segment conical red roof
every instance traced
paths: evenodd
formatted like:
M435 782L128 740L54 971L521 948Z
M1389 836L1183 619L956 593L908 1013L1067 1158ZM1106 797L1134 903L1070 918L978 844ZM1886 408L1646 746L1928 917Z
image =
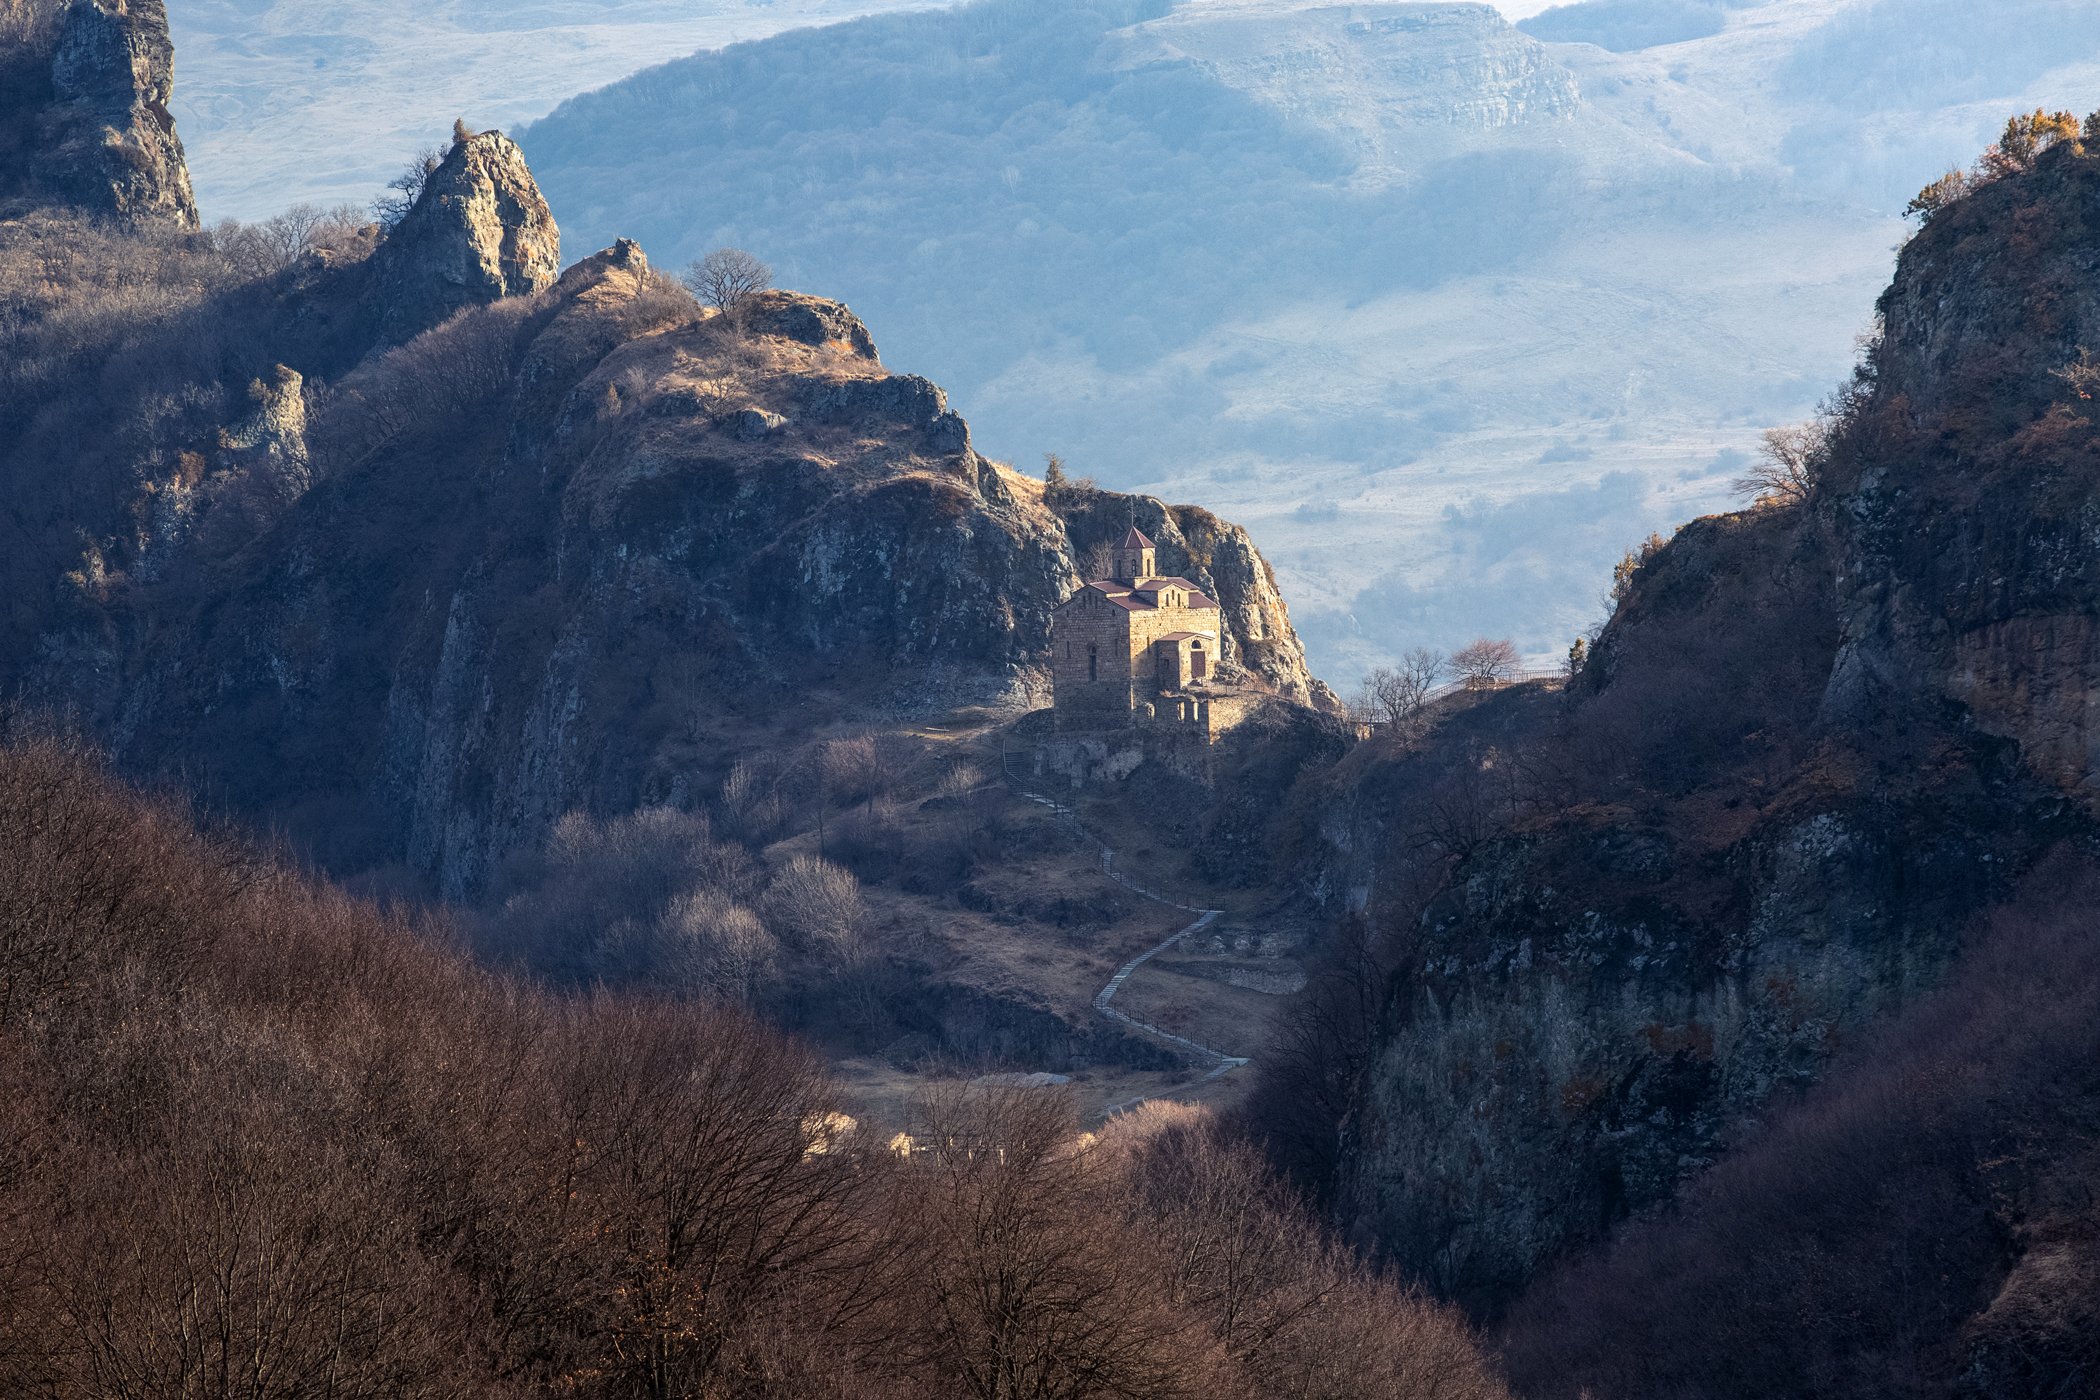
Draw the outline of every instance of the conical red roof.
M1123 539L1118 547L1125 550L1134 549L1148 549L1155 548L1154 542L1141 532L1133 525Z

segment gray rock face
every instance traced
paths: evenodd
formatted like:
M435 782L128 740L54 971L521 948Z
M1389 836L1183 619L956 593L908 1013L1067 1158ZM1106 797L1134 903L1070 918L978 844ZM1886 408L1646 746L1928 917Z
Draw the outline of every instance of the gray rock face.
M1626 832L1607 829L1499 841L1475 854L1422 921L1418 957L1349 1132L1344 1212L1364 1237L1392 1249L1438 1288L1488 1307L1618 1219L1657 1206L1735 1143L1775 1093L1814 1083L1838 1046L1936 982L1956 949L1962 911L1993 884L1993 865L2018 847L1988 833L1921 842L1907 812L1847 805L1769 823L1727 854L1739 871L1726 911L1698 911L1682 903L1666 870L1614 875ZM1652 858L1670 859L1668 834L1648 833Z
M425 186L415 204L371 260L372 293L385 339L404 340L467 307L545 290L554 284L561 265L559 231L518 146L501 133L490 131L455 144Z
M27 202L53 202L134 222L163 222L194 229L198 221L184 154L169 106L173 87L173 50L162 0L29 0L21 20L27 39L23 52L11 56L0 76L13 91L0 97L0 139L0 197Z
M741 441L754 442L761 440L785 425L787 421L784 416L759 409L752 408L737 411L729 416L727 425L732 433Z
M846 307L838 303L769 290L754 297L754 304L740 313L746 326L754 334L791 340L814 347L835 345L867 359L877 358L876 346L862 322Z

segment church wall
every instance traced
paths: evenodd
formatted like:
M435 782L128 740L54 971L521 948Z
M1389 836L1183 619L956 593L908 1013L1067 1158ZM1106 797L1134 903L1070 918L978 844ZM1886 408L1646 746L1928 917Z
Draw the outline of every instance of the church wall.
M1177 631L1219 632L1221 615L1218 611L1179 608L1148 610L1132 614L1131 648L1140 698L1148 697L1158 691L1151 648L1158 638Z
M1133 702L1133 656L1124 611L1103 599L1091 602L1084 593L1056 613L1052 629L1055 706L1060 724L1104 722L1127 725ZM1093 679L1089 679L1088 647L1095 648L1096 664Z

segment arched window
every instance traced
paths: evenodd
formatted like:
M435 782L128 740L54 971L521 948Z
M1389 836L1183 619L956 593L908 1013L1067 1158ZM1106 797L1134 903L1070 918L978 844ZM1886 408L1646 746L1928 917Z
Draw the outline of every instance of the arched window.
M1090 682L1098 680L1098 648L1090 644L1088 651L1088 666L1089 674L1088 678Z

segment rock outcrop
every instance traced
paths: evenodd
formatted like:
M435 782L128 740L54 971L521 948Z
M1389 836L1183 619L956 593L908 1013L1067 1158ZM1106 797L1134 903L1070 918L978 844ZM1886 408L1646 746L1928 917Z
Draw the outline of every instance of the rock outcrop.
M416 201L370 261L371 293L384 339L402 342L463 308L544 290L553 284L561 268L559 231L518 146L500 132L490 131L458 140L426 182Z
M30 689L84 716L129 767L201 775L237 809L284 824L339 871L402 863L453 895L479 891L507 853L537 845L561 813L691 801L716 790L728 765L791 729L1040 699L1051 611L1075 589L1088 543L1134 513L1161 540L1162 557L1212 588L1226 608L1225 655L1288 700L1318 695L1269 570L1243 532L1198 510L1094 491L1061 515L1040 484L982 457L937 385L884 368L861 322L837 302L770 291L734 318L704 311L625 241L576 264L548 289L477 307L341 376L309 424L293 370L260 387L248 417L225 431L202 482L157 489L138 544L103 547L94 579L78 584L68 627L40 642ZM200 549L199 503L246 530L239 548ZM420 203L424 231L455 207L441 191ZM455 150L453 189L481 159ZM509 144L484 136L478 150L504 157ZM412 249L433 240L403 224Z
M1075 563L1086 578L1105 576L1111 543L1133 524L1156 542L1161 571L1190 579L1219 603L1226 624L1221 643L1225 678L1251 677L1293 703L1338 711L1339 703L1325 684L1312 676L1271 568L1244 529L1200 508L1081 487L1057 493L1049 502L1065 525Z
M1880 307L1886 330L1872 357L1871 450L1840 462L1842 498L1830 515L1847 562L1837 581L1844 640L1827 701L1833 716L1866 719L1916 708L1921 696L1951 702L1979 729L2015 742L2029 769L2100 812L2100 446L2094 427L2100 333L2100 156L2073 144L2045 152L2034 171L1990 184L1935 216L1906 248Z
M16 32L0 34L13 51L0 61L0 210L9 205L55 203L132 222L160 222L193 229L198 221L183 150L169 105L173 88L173 50L162 0L28 0L5 18Z

